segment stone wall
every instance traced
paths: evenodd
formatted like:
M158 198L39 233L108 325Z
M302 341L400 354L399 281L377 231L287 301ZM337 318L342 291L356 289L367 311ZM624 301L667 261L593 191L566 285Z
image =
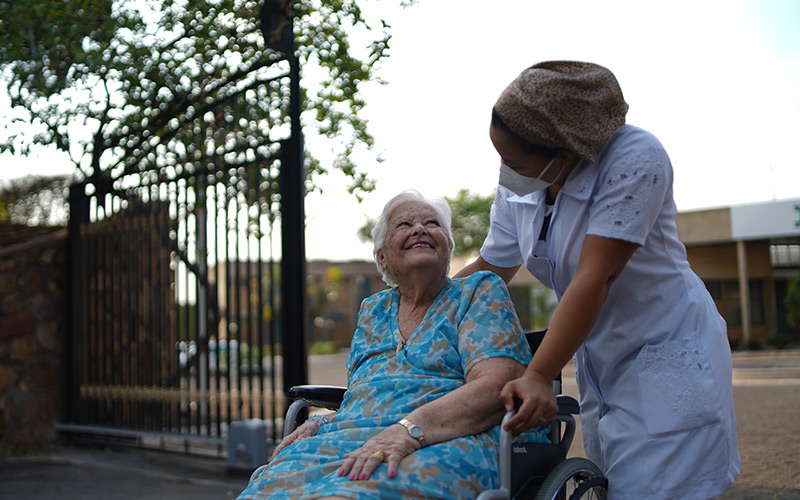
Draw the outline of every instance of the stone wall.
M26 228L5 225L0 227L0 455L32 453L51 447L55 437L54 424L62 419L63 398L67 381L65 351L68 328L68 267L66 230L59 228Z

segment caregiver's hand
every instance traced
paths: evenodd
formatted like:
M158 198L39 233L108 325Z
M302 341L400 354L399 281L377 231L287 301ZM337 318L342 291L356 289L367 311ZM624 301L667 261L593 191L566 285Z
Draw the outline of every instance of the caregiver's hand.
M514 407L514 398L522 400L522 404L515 415L504 425L504 430L510 430L515 436L533 427L544 425L548 422L557 414L558 408L555 395L552 388L552 381L547 380L544 376L528 368L521 377L506 383L500 394L500 398L505 407L506 411L511 411Z
M340 476L349 475L349 480L366 480L383 461L387 462L389 478L395 477L401 460L421 447L420 443L409 435L406 429L398 423L390 426L369 440L359 449L344 456L346 460L338 472Z

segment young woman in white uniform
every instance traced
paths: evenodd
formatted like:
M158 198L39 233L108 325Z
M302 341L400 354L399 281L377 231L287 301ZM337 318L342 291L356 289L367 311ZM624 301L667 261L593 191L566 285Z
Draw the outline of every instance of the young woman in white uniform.
M560 299L544 340L522 378L508 383L502 393L508 407L515 397L523 400L519 413L507 425L517 433L550 419L556 411L552 380L573 356L580 394L583 441L587 456L607 473L611 499L706 499L723 492L740 472L731 383L732 369L726 327L702 281L692 271L676 233L672 165L663 147L652 134L624 123L628 107L612 72L592 63L558 61L538 64L526 70L502 93L493 110L490 136L501 158L500 185L491 212L491 228L477 260L459 272L460 277L481 269L493 271L509 282L522 264Z

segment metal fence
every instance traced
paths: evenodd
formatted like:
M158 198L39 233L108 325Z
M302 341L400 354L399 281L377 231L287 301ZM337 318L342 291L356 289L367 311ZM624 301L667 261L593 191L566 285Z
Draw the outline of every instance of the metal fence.
M112 187L85 183L71 188L72 229L78 233L72 242L73 312L71 422L81 426L221 439L233 419L260 418L266 420L273 439L284 407L279 336L279 274L273 254L278 166L267 164L260 166L214 169L165 179L163 175L137 174L115 180Z

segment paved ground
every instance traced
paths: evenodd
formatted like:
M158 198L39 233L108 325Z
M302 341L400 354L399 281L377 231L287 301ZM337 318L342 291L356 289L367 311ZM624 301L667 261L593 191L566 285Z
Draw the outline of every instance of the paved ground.
M225 461L220 458L203 458L173 453L135 449L94 449L69 447L58 449L45 456L0 460L0 499L84 499L147 500L154 499L195 500L235 498L245 485L247 477L227 475ZM734 353L734 391L742 461L742 473L732 488L716 500L800 500L800 351L765 353ZM343 365L345 355L315 357L309 364L311 383L343 384L345 380ZM564 393L575 394L574 378L567 376L564 382ZM582 455L579 441L573 448L573 455Z

